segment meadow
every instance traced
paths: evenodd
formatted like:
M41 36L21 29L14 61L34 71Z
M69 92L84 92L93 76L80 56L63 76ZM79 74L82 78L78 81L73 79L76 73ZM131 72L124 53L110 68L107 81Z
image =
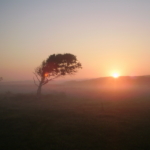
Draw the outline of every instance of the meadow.
M21 93L1 92L0 97L0 149L11 150L13 149L18 150L62 150L114 150L146 150L150 149L150 88L146 87L145 89L141 88L116 88L111 89L76 87L64 87L65 91L55 91L58 87L49 93L47 88L47 92L43 93L41 100L37 100L34 93ZM61 86L60 89L63 89Z

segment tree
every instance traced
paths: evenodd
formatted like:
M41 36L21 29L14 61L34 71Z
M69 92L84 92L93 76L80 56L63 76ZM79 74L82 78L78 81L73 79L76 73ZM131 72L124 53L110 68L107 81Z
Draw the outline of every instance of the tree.
M34 73L37 79L38 83L38 85L34 79L34 83L38 86L37 93L37 97L40 98L41 94L41 92L42 86L46 84L50 81L59 77L67 75L72 75L77 72L78 69L83 67L81 65L81 64L73 54L66 53L64 54L55 54L51 55L45 60L44 60L40 66L36 68Z
M4 80L2 79L4 78L0 77L0 81Z

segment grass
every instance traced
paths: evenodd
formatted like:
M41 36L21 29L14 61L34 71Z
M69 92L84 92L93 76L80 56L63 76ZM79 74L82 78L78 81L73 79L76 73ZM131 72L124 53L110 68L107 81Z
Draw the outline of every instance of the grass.
M3 94L0 95L0 149L11 150L13 149L18 150L89 150L128 150L132 149L141 150L146 150L150 149L150 111L150 101L149 99L150 95L148 91L147 93L132 91L126 91L114 92L106 91L101 93L96 97L75 97L67 96L63 93L57 94L50 94L44 95L41 101L35 99L35 96L31 94L8 94L12 96L7 96Z

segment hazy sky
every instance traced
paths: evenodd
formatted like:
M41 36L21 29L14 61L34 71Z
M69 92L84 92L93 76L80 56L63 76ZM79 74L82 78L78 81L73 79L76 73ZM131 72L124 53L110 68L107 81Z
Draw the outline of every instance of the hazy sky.
M116 71L120 73L120 75L139 75L150 74L150 0L0 0L0 74L4 79L5 81L14 80L32 80L34 69L41 64L42 61L52 54L57 53L71 53L77 56L78 60L82 63L83 69L70 79L81 78L89 78L105 76L109 76Z

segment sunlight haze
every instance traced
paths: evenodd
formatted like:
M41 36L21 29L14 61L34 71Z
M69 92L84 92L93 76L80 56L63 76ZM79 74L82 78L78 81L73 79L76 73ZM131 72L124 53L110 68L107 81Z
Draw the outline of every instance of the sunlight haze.
M75 0L24 0L0 0L0 25L1 23L0 32L0 57L1 55L0 64L0 76L2 76L5 81L16 80L32 80L34 69L40 65L49 55L61 53L73 53L82 64L83 69L78 71L74 76L64 77L67 79L75 79L92 78L108 76L112 76L112 70L118 70L120 76L129 75L146 75L150 74L150 16L149 18L150 10L150 1L146 0L129 0L131 1L123 0Z

